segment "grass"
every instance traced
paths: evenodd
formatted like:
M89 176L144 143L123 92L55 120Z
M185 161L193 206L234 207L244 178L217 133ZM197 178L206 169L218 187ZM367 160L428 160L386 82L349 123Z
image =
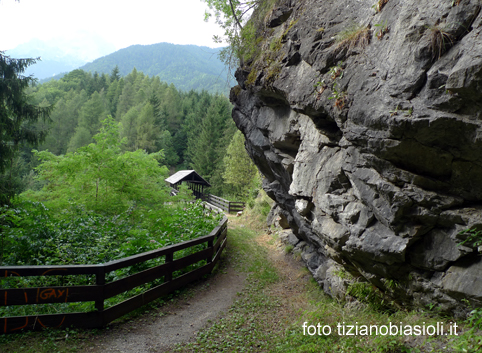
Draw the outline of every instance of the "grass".
M336 35L335 37L336 49L339 50L348 49L348 50L352 49L356 47L364 48L369 44L370 40L370 29L355 23L350 26Z
M246 227L237 226L228 233L233 258L238 271L248 272L247 285L243 292L239 294L237 299L226 316L215 323L209 328L199 333L195 342L178 346L176 352L261 352L268 351L272 345L282 333L287 323L287 318L280 318L279 313L281 305L280 300L270 294L270 287L280 282L281 278L277 270L270 261L266 261L268 256L267 249L259 245L256 240L260 233Z
M432 59L433 61L437 60L447 51L449 47L453 45L453 36L448 33L447 28L439 25L438 26L434 26L427 28L430 32L430 42L431 42L430 46L432 54Z
M248 284L226 316L198 334L194 342L178 346L176 352L300 352L374 352L387 353L410 352L437 352L442 350L452 352L478 352L482 347L482 339L477 328L459 323L459 335L428 336L405 335L410 327L415 334L416 324L422 328L443 323L446 333L455 322L448 318L418 311L393 310L388 303L379 302L383 299L375 293L369 284L358 283L350 288L352 294L359 296L365 303L352 300L338 301L326 296L315 281L297 281L297 285L302 291L294 297L277 290L291 285L283 271L284 263L274 267L267 251L273 252L272 240L259 241L268 236L260 229L247 228L242 224L230 231L230 239L238 264L238 271L248 271ZM376 336L374 328L371 335L364 334L348 335L349 325L362 327L362 325L375 325L382 331ZM392 327L392 332L400 327L401 323L404 331L403 335L383 335L383 326ZM320 324L321 334L310 335L307 330L308 326ZM236 222L244 223L242 218Z

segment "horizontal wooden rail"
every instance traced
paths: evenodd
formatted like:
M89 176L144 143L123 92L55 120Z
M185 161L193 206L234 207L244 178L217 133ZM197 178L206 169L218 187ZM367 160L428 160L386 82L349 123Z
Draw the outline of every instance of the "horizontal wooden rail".
M5 306L39 304L79 302L95 302L96 311L88 312L0 318L0 332L5 333L17 332L21 330L37 330L48 327L59 328L73 326L81 328L90 328L101 327L114 320L138 308L191 282L199 279L204 275L211 272L218 260L226 244L227 236L227 220L225 216L216 227L208 235L188 241L98 265L38 266L0 266L0 277L8 277L86 275L96 275L96 285L74 286L60 286L14 289L0 289L0 307ZM105 275L110 272L148 261L157 258L163 258L164 263L111 282L105 284ZM163 282L155 287L104 310L104 300L130 290L134 288L161 278ZM204 249L174 260L175 252L196 246L204 244ZM201 261L206 261L205 264L184 274L174 277L175 273Z
M33 276L44 276L71 275L90 274L95 275L101 272L104 265L100 264L101 265L69 265L61 266L57 265L47 266L0 266L0 277L5 277L18 276L22 277Z
M224 199L211 194L209 194L207 198L207 202L221 209L226 212L231 213L239 212L240 211L244 210L245 206L245 202L235 202Z

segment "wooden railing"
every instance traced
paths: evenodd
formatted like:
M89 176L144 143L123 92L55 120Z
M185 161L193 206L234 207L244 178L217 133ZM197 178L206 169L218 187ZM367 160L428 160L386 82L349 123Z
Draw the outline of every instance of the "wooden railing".
M43 276L94 275L96 279L96 285L9 289L0 289L0 306L24 305L54 303L85 302L95 302L96 311L77 313L69 313L0 318L0 333L12 333L21 330L37 330L48 327L59 328L74 326L81 328L98 328L146 304L210 273L218 260L226 244L227 228L227 218L225 217L209 235L192 240L114 261L97 265L43 266L0 266L0 277L19 276ZM159 257L164 257L164 263L118 280L106 283L106 275L110 272L145 262ZM104 300L139 286L163 277L163 283L140 294L104 310ZM174 252L201 244L208 244L204 249L178 259L174 259ZM178 271L206 259L206 264L194 270L173 278L174 271Z
M233 202L216 196L211 194L210 193L207 197L206 201L211 204L221 209L226 212L231 213L233 213L238 212L243 210L245 206L245 202Z

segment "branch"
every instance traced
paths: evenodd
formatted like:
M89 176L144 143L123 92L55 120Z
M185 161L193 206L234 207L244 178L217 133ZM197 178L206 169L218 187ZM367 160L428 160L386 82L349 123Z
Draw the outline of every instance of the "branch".
M242 13L241 17L256 6L257 5L256 3L254 4L249 7Z
M237 24L240 28L241 30L243 27L240 22L238 18L234 9L234 7L232 1L233 0L229 0L230 5L233 15L234 18Z

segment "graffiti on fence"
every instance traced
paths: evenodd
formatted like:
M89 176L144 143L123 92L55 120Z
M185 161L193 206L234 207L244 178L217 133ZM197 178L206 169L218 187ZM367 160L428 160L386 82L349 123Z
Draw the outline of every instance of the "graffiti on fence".
M50 298L59 299L63 297L65 298L65 302L67 302L69 288L61 289L50 288L41 290L41 292L39 287L38 291L37 289L37 294L36 303L41 303L42 299L46 301L52 299Z
M63 302L67 302L69 293L69 288L37 288L36 293L31 290L24 289L22 298L25 299L23 303L18 297L14 299L14 303L10 304L11 305L38 304L56 302L60 302L61 298ZM17 272L9 270L5 270L4 277L20 277L20 274ZM4 300L2 304L9 306L8 297L8 289L5 290L3 290L4 296ZM45 275L52 271L66 271L66 269L59 268L61 269L50 269L45 271L40 275Z
M43 328L58 328L62 326L66 318L65 314L64 316L60 316L55 318L56 323L52 324L51 322L48 324L43 323L38 317L11 318L4 318L3 333L10 333L21 330L31 325L31 329L35 329L37 323ZM19 325L18 321L25 319L25 323ZM49 318L49 321L52 321L52 318Z
M9 303L8 298L9 289L0 291L4 294L3 306L15 305L36 304L50 303L67 302L69 295L69 288L37 288L35 293L35 289L31 290L25 289L23 291L23 296L19 297L12 298Z

